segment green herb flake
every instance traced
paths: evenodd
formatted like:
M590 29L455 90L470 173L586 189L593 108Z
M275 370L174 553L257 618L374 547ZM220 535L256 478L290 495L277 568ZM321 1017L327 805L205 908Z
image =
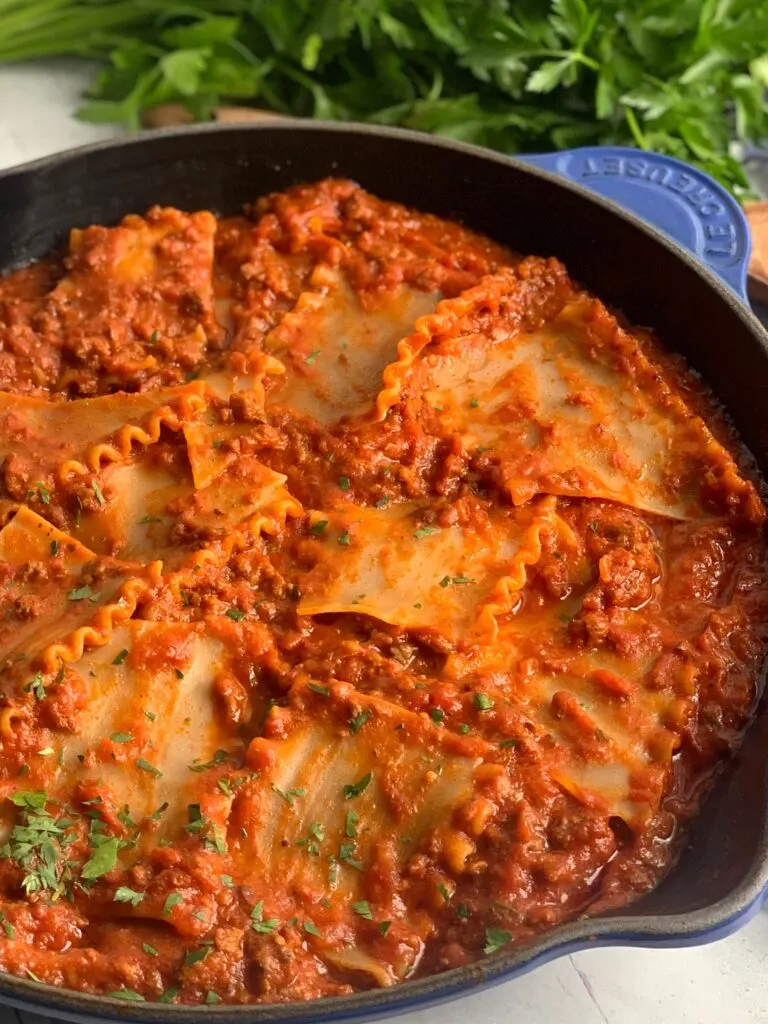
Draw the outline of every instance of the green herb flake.
M511 934L504 930L496 928L486 928L485 933L485 943L482 951L487 955L491 954L505 947L511 940Z
M215 991L209 990L206 995L203 1002L207 1005L212 1005L221 1002L221 998Z
M468 907L465 903L459 903L456 907L456 915L459 919L463 920L467 920L471 917L471 913Z
M346 476L341 476L338 481L338 485L341 490L346 492L350 489L351 485L350 479Z
M60 543L56 540L51 541L49 546L50 552L53 557L57 556L60 548L59 544Z
M351 733L357 733L362 727L372 716L372 712L365 710L352 717L348 723Z
M139 758L135 761L137 768L150 774L157 778L162 778L162 772L153 765L142 758Z
M315 350L310 353L306 356L305 363L308 365L312 365L320 354L320 350Z
M148 943L144 942L142 944L142 948L144 952L151 956L156 957L159 955L158 950L154 947Z
M132 742L134 738L132 734L123 732L116 732L110 735L110 740L114 743L122 744Z
M330 695L330 690L328 686L326 686L314 683L309 683L307 688L322 696L327 697Z
M133 1002L143 1002L145 1001L143 996L133 990L125 988L107 993L108 997Z
M81 587L70 590L67 595L69 601L79 601L87 599L93 601L97 600L99 595L93 591L89 584Z
M322 536L326 529L328 525L328 520L321 520L314 523L311 527L309 532L313 536L317 537Z
M103 838L101 842L94 848L89 859L83 866L80 878L87 880L91 880L101 877L114 869L117 864L117 857L121 842L116 838Z
M138 906L143 900L146 894L141 892L136 891L126 886L119 886L116 891L113 898L115 902L122 903L128 903L134 907Z
M388 920L384 920L378 924L378 930L382 936L386 936L391 926L392 922Z
M475 708L481 711L487 711L493 708L495 705L494 699L481 692L474 692L473 701Z
M271 784L271 789L292 807L294 806L294 797L306 797L307 793L306 789L300 787L289 789L288 791L284 791L273 784Z
M375 502L375 508L384 508L388 506L390 499L386 497L382 497Z
M438 528L431 526L422 526L413 533L413 537L418 540L419 540L439 532Z
M436 725L442 725L444 721L445 717L445 712L440 708L435 707L430 709L429 713L432 720Z
M33 693L35 697L38 701L45 700L46 690L42 673L37 672L30 683L25 687L25 691Z
M179 993L179 987L170 987L164 991L157 999L157 1003L169 1004L174 1002Z
M97 482L94 480L91 485L93 492L96 497L98 504L102 506L106 504L106 500Z
M458 728L458 733L462 735L466 735L470 733L470 726L465 723L461 723Z
M303 924L303 928L305 932L316 937L322 937L322 933L320 931L311 919L306 919Z
M148 720L152 722L156 721L157 715L151 711L145 710L143 713Z
M359 916L367 920L372 920L373 916L370 904L365 899L352 904L352 911Z
M182 898L181 894L174 891L169 894L164 902L162 910L162 914L165 918L170 915L171 910L181 902Z
M225 611L226 616L234 621L238 622L242 620L245 616L244 612L236 608L230 608Z
M518 740L513 738L509 738L504 740L499 743L499 747L502 749L510 749L515 748L518 744Z
M352 799L361 795L367 788L372 780L372 773L368 772L359 780L355 783L344 785L343 790L344 799Z
M123 664L127 657L129 653L128 649L122 649L116 656L113 660L111 664L118 666Z
M349 531L345 529L338 534L337 543L341 546L350 546L350 536Z
M345 836L348 838L356 838L358 834L357 826L359 822L359 816L351 809L346 811L345 826Z

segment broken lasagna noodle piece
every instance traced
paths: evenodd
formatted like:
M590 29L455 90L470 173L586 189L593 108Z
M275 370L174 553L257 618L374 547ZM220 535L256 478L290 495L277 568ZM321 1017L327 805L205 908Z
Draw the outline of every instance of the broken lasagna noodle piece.
M517 256L467 228L375 198L349 181L328 180L262 198L237 218L161 209L73 232L67 252L0 282L0 971L116 999L204 1005L307 1000L402 983L510 948L564 921L636 900L662 877L720 759L737 745L753 705L768 618L764 509L748 460L699 382L570 279L557 260Z

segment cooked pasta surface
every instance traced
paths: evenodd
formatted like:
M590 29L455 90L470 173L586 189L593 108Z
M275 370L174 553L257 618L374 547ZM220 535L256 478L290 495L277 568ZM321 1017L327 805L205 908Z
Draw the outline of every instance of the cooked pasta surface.
M131 1000L213 1004L306 1000L394 984L475 961L575 917L621 906L652 888L674 859L681 826L695 813L714 768L735 748L752 710L765 646L768 597L763 504L751 466L701 383L675 358L575 284L555 259L520 257L463 227L374 198L351 182L330 180L265 197L236 218L161 209L73 232L65 254L0 279L0 969L35 981Z

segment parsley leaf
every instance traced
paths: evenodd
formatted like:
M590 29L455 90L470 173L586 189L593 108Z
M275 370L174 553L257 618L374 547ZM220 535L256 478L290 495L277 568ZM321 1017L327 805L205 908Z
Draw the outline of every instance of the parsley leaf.
M345 799L352 799L361 795L367 788L372 780L372 773L368 772L359 780L356 783L344 785L343 792Z
M510 933L504 930L496 928L486 928L485 933L485 943L483 949L484 954L491 954L501 949L509 943L511 939Z

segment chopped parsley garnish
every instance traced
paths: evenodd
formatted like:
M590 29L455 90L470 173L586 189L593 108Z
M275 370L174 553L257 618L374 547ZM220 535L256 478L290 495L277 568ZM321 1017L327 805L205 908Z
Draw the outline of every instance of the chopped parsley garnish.
M472 398L469 404L471 408L475 409L479 407L479 402L477 398Z
M218 749L211 760L205 763L194 762L188 765L189 770L199 773L219 766L227 759L227 752L222 749Z
M342 546L350 546L350 536L349 531L345 529L338 534L337 543Z
M177 679L181 680L184 679L184 672L178 668L174 668L174 673Z
M413 535L416 540L421 539L425 537L439 532L438 528L431 526L422 526L415 531Z
M362 900L352 904L352 910L359 916L369 920L373 920L373 913L367 900Z
M271 789L292 807L294 806L294 797L304 797L308 794L305 788L290 788L287 792L282 790L275 785L271 783Z
M144 942L142 946L143 951L152 956L155 957L159 955L157 949L148 943Z
M70 591L67 596L69 601L78 601L87 599L93 601L98 600L99 594L94 592L88 584L79 588L75 588Z
M59 551L59 544L57 540L50 541L50 551L51 555L55 557Z
M117 857L121 844L119 839L100 836L96 834L91 834L91 842L94 843L98 837L99 843L95 847L89 859L84 865L81 872L81 879L91 880L101 877L113 870L117 863Z
M357 826L359 821L358 815L351 809L349 809L346 814L345 825L345 836L348 838L356 838L358 834Z
M471 914L470 910L465 903L459 903L456 908L456 915L459 919L466 920L470 918Z
M156 344L159 339L159 334L158 330L153 330L148 340L148 345L152 345Z
M445 588L452 584L453 585L467 585L477 583L476 579L463 576L457 576L453 577L445 576L440 581L440 586Z
M165 917L169 916L172 909L180 903L182 898L180 893L174 891L168 895L163 905L162 914Z
M126 1001L139 1002L144 1002L145 1000L143 996L133 990L125 988L107 993L108 997L119 999Z
M386 497L382 497L375 502L375 508L382 508L386 507L389 503L390 499Z
M263 915L263 900L259 900L253 907L251 913L251 926L254 931L261 934L268 934L272 932L279 926L280 922L274 918L264 920Z
M305 360L306 364L311 365L314 363L320 353L320 350L315 350L308 354Z
M343 491L348 491L351 485L350 480L347 476L341 476L338 481L339 488Z
M150 711L145 710L143 713L147 719L153 722L156 720L156 714Z
M308 688L314 692L326 697L330 696L330 690L328 686L326 686L314 683L309 683Z
M157 1002L167 1004L173 1002L179 993L179 987L169 987L158 997Z
M45 699L46 693L45 686L42 674L43 673L37 672L30 683L25 687L25 691L33 693L37 700L41 701Z
M2 924L3 929L7 938L11 939L15 938L15 929L11 923L7 921L4 914L0 913L0 924Z
M486 928L485 933L485 943L482 951L486 954L491 954L501 949L509 943L511 939L511 934L504 930L496 928Z
M378 927L379 931L382 936L386 936L387 932L388 932L392 922L387 920L379 923Z
M372 713L368 710L364 710L356 715L348 722L351 732L356 733L360 730L367 720L371 717Z
M494 699L481 692L476 692L474 695L473 700L475 708L481 711L486 711L492 709L495 705Z
M356 848L355 843L352 842L348 843L341 843L339 851L339 860L360 871L365 870L362 862L355 858Z
M159 523L163 522L162 517L149 515L143 515L137 522L138 525L143 525L153 523Z
M115 657L112 662L113 665L119 665L123 664L129 653L128 649L122 649Z
M234 888L235 884L233 879L231 875L226 874L222 874L219 876L223 885L228 888Z
M122 903L128 903L135 908L145 897L145 893L136 891L126 886L120 886L116 891L113 898L115 902Z
M320 520L312 525L310 529L310 534L313 536L321 536L324 532L328 525L328 520Z
M205 1005L211 1005L219 1003L221 1001L221 997L215 992L210 989L206 994L204 1001Z
M19 821L15 824L7 841L0 849L0 857L16 860L23 870L22 888L27 895L37 892L51 891L53 901L67 891L72 877L65 850L75 838L68 830L73 823L71 819L52 815L46 808L47 796L44 791L21 791L9 796L11 803L21 811Z
M159 779L162 777L162 772L153 765L142 758L138 758L135 763L139 769L148 773Z
M115 743L120 743L120 744L132 742L134 738L132 734L123 732L116 732L110 735L110 740Z
M91 485L94 494L96 498L99 505L102 506L107 502L97 482L94 480Z
M452 898L453 894L447 887L444 883L440 883L436 886L438 891L442 897L446 904L450 902Z
M234 621L240 622L245 616L245 613L239 609L235 608L230 608L225 611L226 616Z
M191 966L206 959L206 958L212 951L213 948L212 943L204 943L196 949L188 951L185 955L184 960L184 966Z
M459 725L458 730L459 734L466 735L470 733L470 727L467 723L463 723Z
M518 740L513 738L503 740L499 744L500 749L508 749L516 747L518 744Z
M430 716L435 724L442 725L444 721L445 717L445 712L440 708L435 707L435 708L430 709Z
M322 934L316 926L310 919L304 920L303 927L304 931L307 933L317 937L322 937Z
M372 773L368 771L361 779L354 783L344 785L343 790L344 799L352 799L361 795L367 788L372 780Z

